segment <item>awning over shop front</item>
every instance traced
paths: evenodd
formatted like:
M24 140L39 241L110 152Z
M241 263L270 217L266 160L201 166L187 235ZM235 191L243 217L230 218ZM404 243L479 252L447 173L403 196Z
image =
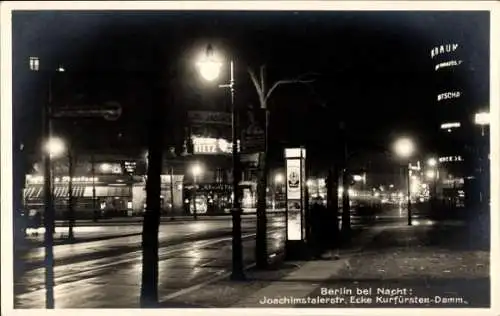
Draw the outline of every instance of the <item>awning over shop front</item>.
M43 186L31 186L24 189L24 196L25 200L39 199L43 198ZM69 190L68 186L56 185L53 189L54 198L66 198L69 194ZM73 197L77 198L79 197L83 197L84 189L85 191L85 186L79 185L73 185Z
M43 191L43 187L41 186L31 186L24 189L24 199L27 200L38 199L42 197Z
M126 186L96 186L96 197L126 197L131 196L130 187ZM24 199L26 200L43 199L43 186L30 186L24 189ZM76 198L92 198L92 186L78 185L73 185L73 197ZM68 197L69 190L67 185L56 185L53 190L54 194L54 198L64 198Z
M68 186L62 186L56 185L54 188L54 198L67 198L69 195L69 190ZM76 198L83 197L85 186L79 185L73 185L72 192L73 197Z

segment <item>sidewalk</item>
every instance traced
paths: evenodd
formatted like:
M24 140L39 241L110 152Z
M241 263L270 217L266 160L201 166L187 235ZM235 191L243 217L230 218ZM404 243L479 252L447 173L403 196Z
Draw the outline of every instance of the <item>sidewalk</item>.
M114 229L110 226L104 227L78 226L74 228L75 239L72 241L68 240L68 227L56 227L56 231L54 235L54 245L60 245L72 243L81 243L95 241L105 240L124 237L137 236L142 233L142 226L119 227L119 229ZM27 235L22 243L16 245L16 250L21 251L44 246L44 234L45 230L43 227L36 230L28 229L27 231Z
M262 271L251 267L246 272L246 280L239 282L232 281L226 276L222 276L217 280L184 291L182 295L160 298L162 308L174 308L179 306L190 307L245 307L244 300L253 300L265 293L287 293L291 291L295 293L307 293L314 290L319 283L307 284L300 283L294 284L280 284L280 280L291 280L305 274L308 278L323 280L331 275L331 269L330 264L342 262L362 249L364 244L368 243L381 232L377 229L370 228L365 230L353 230L353 235L350 246L333 252L332 257L336 255L342 260L327 259L319 261L289 261L272 265L269 269ZM324 263L329 263L326 267Z
M247 274L248 280L241 282L233 282L223 279L181 296L169 299L165 304L205 307L380 307L397 307L403 305L410 307L488 307L490 303L489 252L483 241L471 242L470 238L473 231L469 228L452 225L431 225L411 226L402 225L391 227L387 226L374 228L360 235L350 250L340 250L339 259L299 262L286 262L283 269L263 271L248 270ZM397 293L384 292L384 289L394 290L398 288L402 290ZM366 290L364 296L356 292Z

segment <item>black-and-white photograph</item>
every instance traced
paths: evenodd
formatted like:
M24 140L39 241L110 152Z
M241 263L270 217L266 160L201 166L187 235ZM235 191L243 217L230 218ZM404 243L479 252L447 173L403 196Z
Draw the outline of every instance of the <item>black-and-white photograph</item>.
M2 47L2 59L9 58L11 73L2 60L2 98L8 88L11 102L2 102L2 239L12 240L6 249L2 241L2 263L9 259L13 269L2 272L2 292L12 292L8 302L13 309L188 308L492 308L491 248L491 210L499 207L492 202L490 160L490 124L498 124L490 114L491 100L491 31L493 3L441 5L441 10L396 8L372 11L366 4L342 9L285 5L281 9L230 4L227 9L222 2L197 8L172 1L167 8L117 8L92 8L93 2L73 8L69 3L2 5L11 43Z

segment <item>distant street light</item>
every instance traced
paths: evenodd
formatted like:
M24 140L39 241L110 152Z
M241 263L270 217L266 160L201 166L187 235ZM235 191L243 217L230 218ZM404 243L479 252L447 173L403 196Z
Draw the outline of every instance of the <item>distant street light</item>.
M414 144L412 140L408 138L400 138L395 142L394 146L394 150L397 155L402 158L405 159L407 167L407 195L408 201L407 199L408 217L408 225L411 226L412 224L411 200L411 186L410 182L411 174L410 162L409 160L412 155L414 151Z
M106 173L110 172L112 168L111 164L107 163L102 163L100 166L100 168L101 172Z
M399 138L395 143L395 144L394 148L397 155L402 158L409 158L413 153L414 149L414 145L411 139L407 138Z
M433 170L427 170L426 175L427 178L430 179L434 179L436 175L435 171Z
M201 166L197 163L192 166L191 170L193 177L193 188L194 186L193 193L193 216L196 221L197 218L197 207L196 203L197 187L197 178L202 174L203 170Z
M211 45L208 45L206 50L205 55L202 60L197 63L199 70L200 74L205 80L209 81L213 81L217 79L220 75L222 66L222 62L217 59L214 53L214 51Z
M273 195L273 209L276 209L276 196L277 192L280 192L281 194L281 186L284 182L284 178L283 174L279 174L281 173L277 174L276 174L274 178L275 187L275 191Z
M233 181L233 194L232 221L232 269L231 280L241 280L245 279L243 268L242 234L241 227L241 211L239 185L241 175L240 160L238 148L238 137L237 114L235 102L235 90L234 63L231 59L230 64L230 78L229 83L220 85L221 88L226 88L230 89L232 117L232 147ZM212 46L208 45L202 60L197 63L200 74L206 81L213 81L220 75L222 64L216 57Z
M430 167L435 167L437 164L437 159L435 158L429 158L427 162Z
M62 139L54 137L48 140L45 144L45 150L50 156L52 158L60 157L64 152L66 150L65 145Z
M354 175L353 177L354 181L359 182L363 180L363 176L359 175Z
M275 184L280 184L284 182L284 176L281 174L277 174L276 176L275 174L275 178L274 180Z

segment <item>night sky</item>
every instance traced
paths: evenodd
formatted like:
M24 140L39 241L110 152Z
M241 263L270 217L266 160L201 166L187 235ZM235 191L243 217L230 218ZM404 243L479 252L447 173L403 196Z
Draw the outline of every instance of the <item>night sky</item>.
M256 69L266 63L269 82L306 73L314 73L316 81L308 85L287 86L277 90L270 102L272 110L271 141L282 144L306 142L319 149L327 140L336 138L335 127L339 121L346 121L352 138L361 144L372 143L383 146L395 136L404 133L415 135L421 148L432 150L436 128L442 121L437 112L433 82L435 74L429 50L435 45L457 42L461 45L460 54L465 61L464 81L469 97L464 107L479 108L489 104L489 16L487 12L189 12L58 12L42 12L15 12L13 18L14 136L30 150L36 149L39 132L39 116L46 78L29 73L28 56L40 56L42 68L55 69L60 63L68 69L67 74L57 80L55 103L97 103L115 99L124 105L123 117L118 122L84 122L78 139L101 139L103 144L109 144L110 138L117 137L116 146L143 147L148 104L165 105L167 142L175 143L182 139L183 115L186 108L207 108L224 109L229 100L226 93L202 86L193 69L192 51L210 42L216 49L222 49L236 61L237 101L240 106L256 104L255 93L246 73L246 65Z

